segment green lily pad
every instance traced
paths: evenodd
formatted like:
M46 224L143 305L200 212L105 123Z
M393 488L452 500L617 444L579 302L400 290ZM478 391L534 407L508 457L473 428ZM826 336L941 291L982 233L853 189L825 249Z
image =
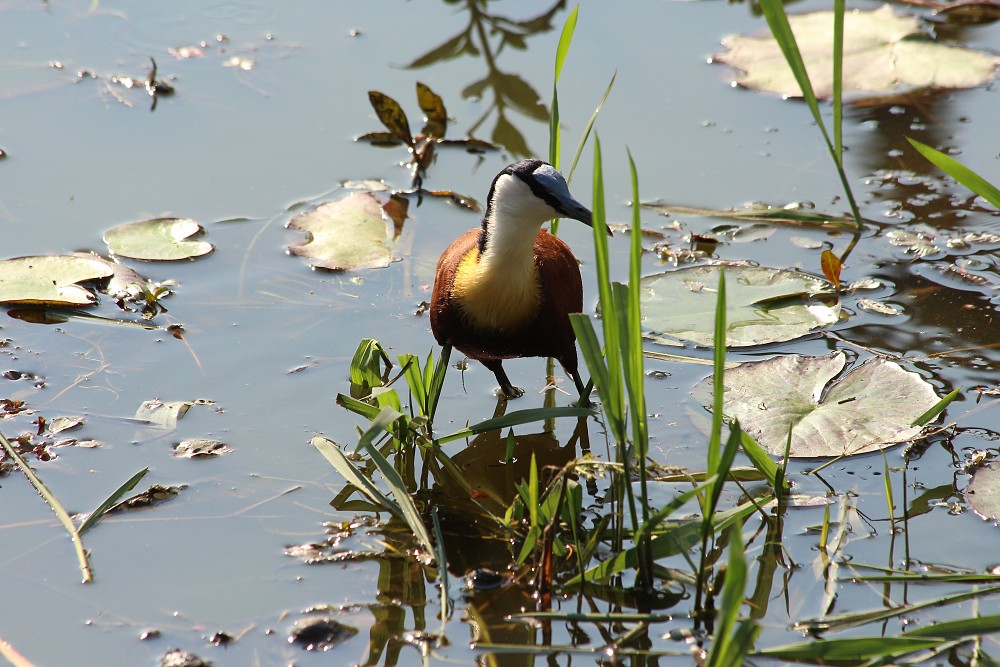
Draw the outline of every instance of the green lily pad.
M791 457L835 457L876 451L886 445L913 440L922 430L910 424L939 401L933 387L914 372L907 371L897 364L880 358L871 359L834 381L846 366L846 355L839 352L823 357L784 355L763 361L744 363L725 372L723 414L739 421L741 428L755 438L773 456L784 454L790 425L792 429ZM692 394L707 409L712 405L712 377L707 377L695 387Z
M964 491L966 500L974 511L984 518L995 521L1000 520L1000 462L992 461L977 469L974 473L971 481Z
M883 94L918 88L967 88L984 84L991 79L1000 63L1000 58L988 53L961 47L938 44L922 33L917 17L896 15L888 4L876 10L847 12L844 18L843 90ZM724 39L725 52L713 57L713 61L724 63L742 71L737 81L741 86L792 97L801 97L801 91L776 41L769 34L765 36L732 35ZM833 89L833 11L820 11L788 17L817 98L831 97Z
M103 262L74 256L54 255L13 258L0 261L0 303L16 304L81 306L92 305L96 300L94 294L76 283L108 278L112 272Z
M112 254L141 260L173 261L198 257L211 253L214 248L211 243L190 238L204 232L203 228L194 220L177 218L160 218L124 224L107 231L104 235L104 241L108 246Z
M711 264L684 268L643 278L641 282L641 301L646 337L661 344L679 345L681 340L708 346L713 343L714 319L719 273L724 267L726 274L727 308L727 347L751 346L795 339L823 326L828 326L839 321L841 308L833 293L833 286L825 280L801 272L742 264ZM815 295L827 295L825 300L816 299Z
M312 259L314 267L338 271L368 268L383 268L393 262L393 255L387 243L393 233L382 205L378 199L369 192L356 192L338 200L324 203L311 210L292 218L287 227L307 232L309 236L305 243L288 247L291 253Z

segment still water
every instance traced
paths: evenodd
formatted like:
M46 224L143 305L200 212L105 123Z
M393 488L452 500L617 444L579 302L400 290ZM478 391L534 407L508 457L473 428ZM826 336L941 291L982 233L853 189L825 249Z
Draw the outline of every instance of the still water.
M451 239L479 222L476 215L434 197L412 204L390 269L339 274L314 271L284 249L302 238L283 225L301 206L338 197L344 180L379 179L402 189L410 184L402 149L380 149L353 139L380 126L366 98L370 89L395 97L418 124L414 84L422 81L443 97L451 119L450 137L474 136L504 144L503 150L476 154L441 147L424 186L484 198L494 173L523 153L546 157L553 57L566 10L530 2L217 2L30 2L0 2L0 172L0 229L3 257L103 249L102 233L120 223L162 216L190 217L204 226L216 252L200 261L132 264L151 279L177 283L158 324L183 324L185 336L78 319L47 326L6 317L0 326L4 367L31 377L0 380L0 397L24 401L32 411L0 422L8 437L34 431L37 417L82 416L86 422L72 437L102 441L98 448L63 447L34 468L71 512L88 512L138 469L151 467L145 482L185 486L177 499L150 510L110 517L86 536L97 581L81 586L71 545L50 511L18 472L0 479L0 560L5 574L0 606L0 636L35 664L153 665L172 646L192 651L217 664L421 664L420 645L406 631L436 629L437 589L398 563L369 559L310 567L284 553L286 546L324 540L324 522L352 522L354 515L328 506L344 482L308 443L317 433L353 448L356 420L333 402L347 387L348 363L360 338L376 337L393 353L425 354L434 346L426 317L415 314L429 297L436 258ZM903 473L899 448L887 452L897 506L914 510L905 545L913 561L982 571L1000 561L1000 532L964 507L962 463L973 448L996 456L997 402L971 389L996 387L996 260L981 248L943 252L922 263L886 241L886 230L926 223L943 232L997 231L997 217L905 148L904 133L951 152L988 178L998 181L995 85L857 109L846 113L847 167L869 225L844 277L878 279L883 286L871 296L901 305L904 314L891 318L855 309L837 331L850 344L819 336L781 347L781 352L880 351L902 355L941 392L966 388L947 415L962 431L927 442ZM612 75L616 83L595 127L602 141L610 222L630 218L626 146L638 166L642 197L711 208L739 207L746 201L811 202L828 214L846 213L837 177L804 105L731 87L732 71L707 62L727 34L761 31L765 24L747 4L585 1L559 87L565 162ZM899 566L902 555L887 522L881 455L837 463L819 481L801 477L802 494L857 494L849 557L859 562ZM701 470L705 438L690 421L688 390L708 372L704 366L649 361L654 460ZM816 615L823 582L808 571L823 510L798 509L787 520L785 542L796 562L774 586L759 647L796 641L791 622ZM486 659L467 645L478 629L468 608L495 621L493 640L532 644L534 630L502 621L502 613L533 604L513 591L476 600L454 591L447 646L436 650L430 662L468 664ZM791 239L801 235L842 250L847 239L821 231L780 229L765 240L720 245L717 256L818 272L818 253ZM493 415L493 375L472 364L449 375L438 419L455 428ZM319 604L359 631L328 654L308 653L284 640L293 622ZM140 404L151 399L212 402L195 407L168 433L129 421ZM508 362L510 377L527 391L517 408L541 406L542 360ZM588 305L596 300L589 230L569 221L559 230L582 261ZM207 461L174 458L170 445L189 438L219 438L235 452ZM517 21L552 14L525 31L524 44L502 41L470 7ZM419 67L409 65L465 32L491 46ZM146 78L152 60L175 94L155 99L113 77ZM996 26L940 30L979 49L999 43ZM342 538L344 549L379 552L384 537L357 526ZM659 230L677 219L689 232L706 233L717 221L643 214L644 226ZM878 592L843 588L837 612L879 606ZM589 145L570 186L581 201L591 200ZM614 278L625 279L626 235L612 240ZM481 81L516 75L515 94L501 99ZM558 427L556 448L573 441L573 424ZM962 280L949 264L975 270L984 282ZM968 617L969 606L956 606L929 618ZM648 253L644 273L670 268ZM767 357L770 350L730 355L736 361ZM235 638L225 649L210 642L219 631ZM684 653L684 645L664 639L656 648ZM531 655L505 658L503 664L533 664ZM569 644L571 631L562 628L551 641ZM100 315L120 317L112 304L101 304ZM980 613L996 613L995 602L985 599ZM795 11L823 8L809 1Z

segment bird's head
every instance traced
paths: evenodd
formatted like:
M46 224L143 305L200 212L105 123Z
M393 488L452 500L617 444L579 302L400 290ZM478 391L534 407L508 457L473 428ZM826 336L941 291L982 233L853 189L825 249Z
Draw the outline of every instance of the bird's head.
M591 211L573 197L563 176L552 166L539 160L522 160L504 168L494 179L489 195L484 226L489 234L493 226L534 228L536 234L538 226L551 219L564 217L575 219L589 226L593 224Z

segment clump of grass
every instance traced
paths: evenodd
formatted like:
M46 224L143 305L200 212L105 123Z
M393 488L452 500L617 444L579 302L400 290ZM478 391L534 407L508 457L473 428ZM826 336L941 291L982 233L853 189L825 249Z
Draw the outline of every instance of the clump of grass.
M81 524L77 526L58 498L44 483L2 433L0 433L0 447L15 463L45 502L51 508L70 537L77 557L83 583L92 583L94 576L88 552L84 547L81 537L102 519L106 512L128 492L133 489L148 472L148 468L143 468L115 490L91 512Z

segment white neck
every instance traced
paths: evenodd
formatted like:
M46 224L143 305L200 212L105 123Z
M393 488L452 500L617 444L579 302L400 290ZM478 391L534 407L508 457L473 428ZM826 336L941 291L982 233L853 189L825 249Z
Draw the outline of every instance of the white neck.
M535 315L541 297L534 255L534 244L542 223L557 216L556 212L532 193L526 184L513 175L504 175L496 183L483 225L487 237L483 252L460 267L454 283L455 295L463 305L463 309L475 324L486 329L514 329Z
M502 267L504 273L514 279L534 268L533 248L535 239L542 224L558 215L550 206L538 198L523 181L512 175L505 175L496 182L493 192L493 197L483 224L487 234L486 248L479 260L488 266Z

